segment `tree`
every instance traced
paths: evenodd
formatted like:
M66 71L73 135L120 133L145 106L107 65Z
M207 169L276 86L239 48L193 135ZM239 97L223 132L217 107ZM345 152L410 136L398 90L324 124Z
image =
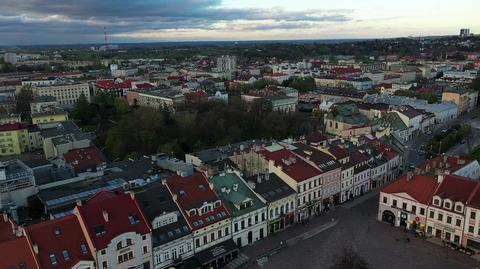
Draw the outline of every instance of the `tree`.
M470 88L480 93L480 76L478 76L474 79L473 79L470 85ZM480 106L480 99L479 97L478 103Z
M370 267L366 261L360 256L350 248L344 248L341 253L334 258L334 262L333 263L330 267L332 269L369 269Z
M128 112L129 110L129 105L126 99L121 97L116 97L114 100L114 105L115 109L118 114L124 114Z
M90 105L85 95L82 93L77 100L72 113L73 118L79 121L82 125L86 125L90 123L92 119L95 115L95 113Z
M30 86L25 86L23 87L22 87L18 95L17 94L16 107L17 113L21 114L23 118L28 118L30 115L31 111L30 104L33 100L33 92Z

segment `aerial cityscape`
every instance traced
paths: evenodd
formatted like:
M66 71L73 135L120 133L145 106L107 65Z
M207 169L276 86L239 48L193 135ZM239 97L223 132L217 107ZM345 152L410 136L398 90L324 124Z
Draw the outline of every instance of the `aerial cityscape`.
M249 268L410 269L480 269L480 35L479 4L475 1L404 1L396 4L370 0L363 1L341 0L329 4L318 1L235 1L231 0L117 1L20 0L3 2L0 11L0 269L131 269Z

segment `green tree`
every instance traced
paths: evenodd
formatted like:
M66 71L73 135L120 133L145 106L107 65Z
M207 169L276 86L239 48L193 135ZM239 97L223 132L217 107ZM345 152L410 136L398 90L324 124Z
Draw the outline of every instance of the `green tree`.
M77 100L72 113L73 118L79 121L82 125L86 125L90 123L95 115L95 113L90 105L85 95L82 93Z
M30 104L33 100L33 92L30 86L25 86L23 87L22 87L18 95L17 94L16 107L17 113L21 114L23 118L29 118L30 116L31 111Z
M127 113L129 110L129 105L126 99L121 97L116 97L114 100L114 106L117 113L121 115Z

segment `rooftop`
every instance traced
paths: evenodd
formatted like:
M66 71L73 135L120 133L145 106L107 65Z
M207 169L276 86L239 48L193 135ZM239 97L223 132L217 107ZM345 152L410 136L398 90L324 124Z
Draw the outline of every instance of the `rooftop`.
M407 194L419 202L423 204L429 204L431 200L438 185L436 178L427 176L418 175L414 175L409 181L407 176L403 176L396 180L391 183L382 189L382 192L392 194L401 193L405 193Z
M246 184L237 174L233 173L227 173L222 175L216 176L210 179L220 197L231 213L233 217L237 217L259 209L265 206L265 205Z
M99 165L107 162L107 160L103 153L99 149L94 146L83 148L73 149L64 154L64 158L66 162L72 165L76 173L84 172L90 169L94 171L97 167Z
M274 173L268 174L261 174L252 176L246 179L248 183L254 186L254 191L264 198L268 202L273 202L297 193Z
M104 191L101 191L89 199L84 205L77 207L80 215L85 225L94 246L98 250L106 248L113 238L125 233L132 232L142 235L149 234L151 230L149 224L136 201L130 194Z

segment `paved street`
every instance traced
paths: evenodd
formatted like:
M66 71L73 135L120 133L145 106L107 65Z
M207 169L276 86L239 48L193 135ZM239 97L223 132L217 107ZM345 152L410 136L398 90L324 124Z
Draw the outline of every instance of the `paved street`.
M456 268L461 269L480 267L479 263L464 254L430 243L398 228L376 221L378 193L371 198L354 206L337 207L335 211L318 217L307 226L298 225L294 228L265 239L255 245L241 250L249 257L257 257L268 250L279 246L280 240L295 236L305 230L311 229L331 221L332 217L338 220L338 224L308 239L303 240L292 246L285 246L266 260L262 261L264 268L329 268L335 255L345 247L351 247L363 257L365 258L372 268L402 269L407 268L426 268L445 269ZM405 238L410 238L410 242L406 242ZM261 268L257 263L254 268Z
M464 144L460 144L454 147L447 152L451 155L462 154L467 154L469 150L468 147L473 149L475 146L480 144L480 120L479 111L477 110L465 115L463 115L457 119L447 124L441 126L437 126L434 131L431 135L423 135L418 137L407 143L408 154L405 163L406 168L411 163L417 166L425 161L425 155L421 153L420 149L422 144L424 145L428 144L431 139L437 134L439 134L442 130L447 129L457 124L469 124L472 128L472 133L469 140ZM472 118L475 114L478 117Z

